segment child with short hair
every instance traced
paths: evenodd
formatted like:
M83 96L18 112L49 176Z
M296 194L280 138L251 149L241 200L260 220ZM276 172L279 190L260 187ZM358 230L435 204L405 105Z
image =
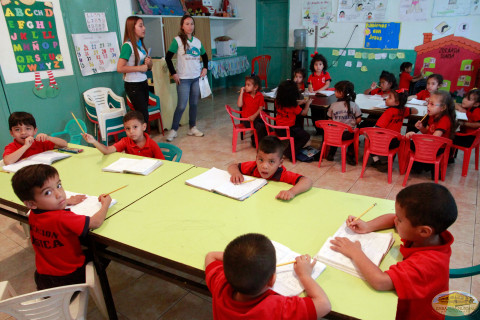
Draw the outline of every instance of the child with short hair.
M106 146L95 139L92 135L85 133L82 136L86 142L93 144L96 148L106 155L116 152L122 152L124 151L129 154L153 158L164 160L165 158L160 148L156 142L151 139L149 135L145 132L147 125L142 114L138 111L130 111L125 114L123 121L127 137L123 138L112 146Z
M51 137L44 133L37 133L36 121L32 114L25 112L13 112L9 117L9 128L10 134L15 140L4 148L3 159L5 165L11 164L28 157L39 153L57 148L67 147L68 143L63 139L56 137Z
M335 84L335 95L338 100L330 105L327 112L327 116L329 119L349 125L353 129L360 123L362 114L359 106L355 103L356 95L353 82L346 81L341 81ZM351 165L356 165L353 143L348 146L347 159L347 163ZM333 161L337 148L338 147L330 146L329 152L326 158L329 161ZM342 136L342 140L349 140L354 138L354 133L345 130Z
M35 279L38 290L85 282L85 266L87 262L85 255L82 250L79 238L87 235L89 229L101 227L112 199L109 195L100 195L99 200L102 208L92 216L77 215L65 207L69 204L58 173L54 167L42 164L23 167L12 176L12 187L17 196L31 211L28 217L29 221L31 241L35 252L35 260L36 264Z
M282 190L277 194L276 199L285 200L293 199L297 195L309 190L312 186L312 181L307 177L286 170L283 164L283 153L285 148L280 139L274 136L267 136L260 141L255 162L251 161L231 164L227 169L231 176L231 182L238 185L244 181L243 175L247 175L259 178L263 178L269 180L284 182L294 186L288 190Z
M305 69L301 68L294 70L293 74L294 76L294 81L297 85L299 91L302 93L305 91L305 80L306 74Z
M379 78L380 87L379 88L376 82L372 83L370 88L366 89L364 92L365 95L380 95L385 96L392 90L398 89L397 88L397 84L395 76L391 73L387 71L383 70Z
M341 253L350 258L369 284L376 290L383 291L395 290L398 296L398 301L396 319L443 319L442 315L432 309L432 300L438 294L449 289L449 265L453 235L446 229L453 224L457 217L457 206L451 193L442 185L431 183L422 183L407 187L399 192L396 197L395 208L395 214L386 214L367 222L349 216L346 222L350 229L358 233L365 233L395 227L403 243L400 247L400 252L403 256L403 260L392 266L384 272L370 261L363 252L359 242L352 243L349 239L338 237L331 241L333 250Z
M411 83L416 82L420 80L424 77L423 70L422 68L420 75L412 76L410 73L412 72L413 64L410 62L403 62L400 66L399 85L399 89L403 89L407 90L408 93L410 90Z
M461 125L460 130L461 133L472 133L476 131L480 126L480 90L475 88L470 90L467 94L463 99L461 104L456 106L456 109L461 112L465 112L467 116L467 121L459 121ZM475 135L471 135L467 136L454 136L453 144L462 146L466 147L470 147L476 138Z
M294 269L307 295L306 297L287 297L279 294L270 289L274 284L276 279L276 252L272 243L265 235L250 233L238 237L229 243L224 252L210 252L206 255L205 264L206 283L212 295L213 316L215 320L225 319L231 320L244 319L320 319L331 311L331 306L328 298L324 291L311 276L316 260L312 260L308 254L296 258Z
M432 74L427 77L427 82L426 89L423 90L419 92L415 95L409 96L409 100L413 98L415 98L419 100L424 100L428 101L429 98L432 93L438 90L439 90L439 88L443 83L443 76L439 74Z

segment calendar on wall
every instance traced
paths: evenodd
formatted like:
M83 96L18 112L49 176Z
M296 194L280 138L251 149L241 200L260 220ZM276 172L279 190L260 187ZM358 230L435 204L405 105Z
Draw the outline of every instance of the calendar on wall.
M105 12L85 12L85 16L87 27L90 33L91 32L108 32L108 27Z
M116 72L117 68L117 62L120 54L116 32L111 32L107 33L102 33L72 34L77 59L82 75L85 76L105 72Z

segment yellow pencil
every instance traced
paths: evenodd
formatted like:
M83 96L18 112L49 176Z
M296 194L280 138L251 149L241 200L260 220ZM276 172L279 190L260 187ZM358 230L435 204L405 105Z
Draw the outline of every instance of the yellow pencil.
M72 115L78 125L83 133L85 134L85 132L82 127L73 113L72 111L71 113Z
M424 122L422 121L428 116L428 112L427 112L420 121L420 122Z
M287 265L292 264L296 262L296 260L292 260L294 261L291 261L283 263L276 265L276 267L284 266ZM312 260L317 260L313 258Z
M361 214L352 221L353 222L357 221L359 219L374 207L378 204L376 203L375 203L372 205Z
M128 186L129 185L125 185L121 187L110 192L104 195L109 195L124 188Z
M241 183L242 184L254 181L257 179L248 179L250 180L246 180Z

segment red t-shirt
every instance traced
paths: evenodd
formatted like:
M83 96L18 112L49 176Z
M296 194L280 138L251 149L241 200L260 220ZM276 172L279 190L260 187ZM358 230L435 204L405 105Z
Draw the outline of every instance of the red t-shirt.
M303 92L305 89L305 85L303 82L298 84L297 82L297 86L299 90L299 91Z
M63 276L73 272L84 264L85 258L81 248L79 237L88 234L89 217L76 214L68 210L45 211L43 210L32 210L29 215L29 220L31 241L35 252L35 260L38 273L46 275Z
M312 86L314 91L318 90L324 86L326 86L325 85L327 81L331 81L331 78L328 72L324 72L323 70L319 76L315 74L311 74L308 79L308 83L313 85Z
M370 91L370 95L384 95L390 93L390 90L385 91L385 92L380 88L376 88Z
M400 113L400 109L393 107L388 107L385 111L377 121L376 126L382 128L393 130L393 131L400 132L403 124L403 119L411 114L410 108L406 107L404 108L402 113Z
M429 116L428 123L428 130L427 134L433 135L433 133L437 130L439 130L443 132L442 137L450 139L450 134L452 129L452 125L450 119L447 115L443 115L438 121L435 121L434 118Z
M271 177L266 179L269 180L283 182L294 185L299 181L302 175L285 170L287 169L282 165L276 171ZM240 163L238 165L239 170L242 174L251 176L261 178L261 176L257 167L256 161L250 161L246 162Z
M432 309L432 301L435 295L448 290L449 286L449 264L451 253L451 246L454 239L450 232L444 231L440 235L443 240L443 244L438 246L424 247L410 247L411 243L402 239L403 243L399 248L404 260L392 266L386 272L390 277L394 285L398 298L397 312L396 319L422 320L431 319L442 319L446 318Z
M466 110L466 114L467 116L468 122L474 123L475 122L480 122L480 107L471 107ZM475 132L478 129L474 128L471 128L462 126L462 132L467 133Z
M250 93L244 92L243 95L242 118L246 118L254 114L258 111L260 107L264 107L265 105L264 97L263 96L260 92L256 92L255 96L253 98Z
M413 78L410 74L404 71L400 75L399 85L399 89L404 89L409 90L410 84Z
M27 149L19 159L20 160L31 156L40 153L50 150L54 149L55 145L53 142L49 141L37 141L35 140L31 146ZM16 151L22 147L24 146L15 140L14 141L6 146L5 147L3 155L3 159L6 155L8 155Z
M156 142L151 139L147 133L143 133L146 139L146 142L143 148L140 148L133 140L128 137L125 137L113 145L116 149L118 153L124 151L128 154L131 154L141 156L165 160L165 158L160 148Z
M423 90L419 92L416 95L418 100L425 100L430 97L430 92L427 90Z
M277 293L272 290L268 290L264 293L252 300L241 302L233 299L234 290L227 281L224 272L222 261L214 261L207 266L205 271L206 277L206 283L212 295L212 300L213 316L214 320L259 319L265 320L272 319L317 319L315 305L310 297L287 297Z
M276 125L279 126L286 126L291 127L295 125L296 117L297 115L301 113L303 109L299 106L291 107L284 107L277 105L276 106L277 115L276 120Z

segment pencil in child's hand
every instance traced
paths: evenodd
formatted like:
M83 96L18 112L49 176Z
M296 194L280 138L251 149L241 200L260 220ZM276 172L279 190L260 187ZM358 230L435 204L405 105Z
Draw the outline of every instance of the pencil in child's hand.
M378 204L376 203L375 203L372 205L361 214L357 217L351 222L350 221L350 225L351 223L356 221L358 220L369 211Z
M242 184L254 181L257 179L248 179L250 180L245 180L242 182L240 183Z
M291 261L283 263L276 265L276 267L284 266L287 265L292 264L296 262L296 260L292 260L294 261ZM315 258L311 259L316 261L316 260Z
M129 185L125 185L121 187L110 192L106 194L105 193L105 197L107 195L109 195L122 189L128 186Z
M426 117L428 116L428 112L427 112L420 121L421 122L423 122Z
M86 134L79 122L75 116L73 112L71 112L72 115L76 122L80 128L83 134Z

